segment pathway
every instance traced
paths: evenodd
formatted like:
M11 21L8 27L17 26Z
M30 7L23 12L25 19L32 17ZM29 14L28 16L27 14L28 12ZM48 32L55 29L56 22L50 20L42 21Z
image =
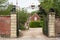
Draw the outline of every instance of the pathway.
M44 35L43 36L42 29L43 28L30 28L29 30L23 31L22 32L21 36L22 34L22 36L18 38L0 38L0 40L60 40L60 38L49 38Z

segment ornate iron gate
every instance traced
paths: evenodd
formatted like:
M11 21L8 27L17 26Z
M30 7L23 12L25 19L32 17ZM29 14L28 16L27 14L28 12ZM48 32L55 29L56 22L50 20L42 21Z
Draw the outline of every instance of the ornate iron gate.
M47 37L48 35L48 18L46 17L44 17L44 21L43 32Z

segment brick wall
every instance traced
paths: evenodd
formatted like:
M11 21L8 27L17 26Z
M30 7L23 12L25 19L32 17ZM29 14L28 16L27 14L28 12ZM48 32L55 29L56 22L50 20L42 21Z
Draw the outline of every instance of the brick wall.
M10 16L0 16L0 34L2 35L6 34L4 35L10 35L11 25L11 23Z

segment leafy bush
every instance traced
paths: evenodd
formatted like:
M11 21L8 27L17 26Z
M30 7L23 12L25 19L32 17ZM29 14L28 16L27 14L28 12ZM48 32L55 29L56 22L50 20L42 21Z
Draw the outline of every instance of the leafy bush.
M43 27L44 25L43 26L44 22L42 21L40 21L40 26Z
M30 22L29 26L33 28L40 27L40 22Z
M10 15L11 14L11 10L13 7L13 5L8 5L8 7L7 8L2 10L0 8L0 15Z
M26 28L23 26L22 25L19 29L21 30L25 30Z
M17 17L18 21L18 25L20 26L18 26L20 29L21 31L22 29L25 30L25 26L24 28L25 23L27 20L27 19L29 16L26 11L22 10L19 10L17 13L18 19Z
M0 5L5 3L9 0L0 0Z

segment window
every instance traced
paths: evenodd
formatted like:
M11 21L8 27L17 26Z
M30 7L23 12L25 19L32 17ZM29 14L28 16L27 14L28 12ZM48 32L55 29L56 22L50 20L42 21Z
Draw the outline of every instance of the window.
M34 19L36 22L37 18L37 17L35 17Z

